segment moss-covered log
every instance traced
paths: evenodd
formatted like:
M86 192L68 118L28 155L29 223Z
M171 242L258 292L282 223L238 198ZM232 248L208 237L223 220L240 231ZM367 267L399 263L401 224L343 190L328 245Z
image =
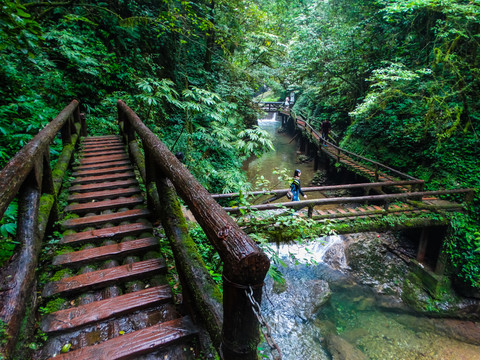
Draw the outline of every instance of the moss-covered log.
M222 295L218 287L211 277L199 253L195 244L189 235L186 221L182 213L181 207L178 201L176 192L166 179L158 179L157 186L162 196L160 197L162 211L161 215L162 223L171 245L177 266L177 270L182 279L183 289L187 291L191 301L190 305L194 307L205 325L215 346L218 348L221 342L221 334L223 314L222 307Z
M171 181L176 191L186 203L205 232L209 240L218 252L224 264L224 282L223 305L224 314L221 346L224 358L246 360L257 359L257 351L256 347L260 340L257 320L245 291L253 286L255 299L260 303L263 283L270 264L269 259L253 240L248 237L184 166L152 132L144 125L140 119L122 100L117 101L119 112L119 122L123 127L123 132L128 139L134 139L133 129L142 140L145 151L157 170Z
M17 241L21 244L10 261L1 271L0 298L0 321L4 328L3 333L5 338L0 341L0 354L9 359L17 342L19 329L24 319L31 312L26 312L27 304L36 304L36 286L35 273L41 249L42 241L47 230L48 224L52 223L57 213L55 209L57 196L70 161L78 136L72 133L70 128L68 138L72 143L66 144L52 172L50 167L48 154L50 144L56 135L68 122L71 117L72 112L78 112L78 101L73 101L47 126L10 161L0 174L0 215L4 212L9 203L18 193L19 197L19 210L17 234ZM79 124L75 124L78 134Z

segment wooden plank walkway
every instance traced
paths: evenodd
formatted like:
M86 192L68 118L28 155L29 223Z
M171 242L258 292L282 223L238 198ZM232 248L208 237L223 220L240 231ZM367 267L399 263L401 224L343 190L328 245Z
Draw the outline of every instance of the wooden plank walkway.
M42 290L43 308L52 308L55 303L59 309L42 317L40 329L48 335L47 343L38 353L38 359L112 360L110 359L196 359L195 348L192 343L198 332L189 317L181 313L175 304L166 276L166 265L159 251L159 242L154 233L142 195L121 139L116 136L86 137L82 143L82 157L73 174L75 178L70 189L69 204L64 210L77 216L63 221L61 226L70 231L59 242L65 248L51 261L57 280L47 283Z
M293 118L293 120L297 127L301 130L309 133L316 142L319 149L330 157L335 161L340 163L349 168L353 171L363 176L376 182L386 182L404 180L415 180L414 178L406 174L401 173L382 164L376 163L377 167L373 166L375 161L363 158L365 160L367 160L373 164L368 166L365 162L356 161L353 156L360 158L362 157L356 154L352 153L340 148L329 142L325 143L322 141L320 133L311 127L307 121L299 117ZM398 185L397 190L403 192L413 191L411 187L399 186ZM379 168L388 169L396 173L396 176L389 174ZM291 116L290 111L288 110L283 110L279 112L286 116ZM405 178L403 179L398 176L401 174Z

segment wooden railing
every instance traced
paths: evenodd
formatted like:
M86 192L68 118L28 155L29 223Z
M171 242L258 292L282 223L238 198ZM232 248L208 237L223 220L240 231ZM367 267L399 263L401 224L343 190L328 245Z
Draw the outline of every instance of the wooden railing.
M398 186L410 186L411 191L422 191L424 187L424 180L408 180L406 181L398 181L384 182L366 183L335 185L302 188L302 192L321 192L330 191L359 189L363 190L366 195L373 189L382 190ZM284 197L289 189L274 189L272 190L252 191L250 192L242 193L243 196L272 195L278 198ZM240 196L240 193L226 193L224 194L212 194L213 198L217 199L234 198Z
M235 222L211 196L186 168L168 149L143 123L140 119L123 101L119 100L118 105L120 129L128 146L130 155L139 168L147 189L149 204L160 219L174 251L177 268L183 280L187 280L183 287L193 300L192 304L206 325L211 337L224 359L257 359L257 345L259 341L258 323L245 290L253 290L255 300L260 303L263 283L270 264L269 259L257 245L239 228ZM188 235L188 230L177 198L177 194L182 198L192 212L223 261L223 309L218 307L220 297L214 283L196 255L195 247Z
M281 108L284 103L285 102L260 102L259 105L264 111L271 112L277 111Z
M71 160L73 151L80 135L86 135L86 129L84 119L80 117L78 101L74 100L52 121L44 128L7 163L0 173L0 218L2 218L10 203L17 197L18 201L18 212L16 237L19 247L10 261L2 269L0 276L0 317L6 332L5 343L0 343L0 354L8 355L12 350L15 344L22 319L32 314L26 314L27 309L34 309L36 298L36 291L35 272L38 262L42 241L46 233L47 228L57 220L57 196L60 190L65 173ZM52 172L50 164L50 145L60 131L63 149Z
M314 206L324 205L357 203L368 202L382 202L386 211L392 202L406 200L416 200L428 196L435 196L448 195L463 194L466 202L472 201L475 190L469 188L467 189L459 189L432 191L413 192L390 194L347 197L322 198L318 199L263 204L247 206L230 207L226 207L223 209L229 213L238 213L243 211L256 210L264 210L277 209L282 207L299 209L307 207L312 210ZM289 189L282 189L278 192L286 193ZM308 191L310 188L303 188L302 191ZM311 212L309 209L309 217L311 217Z
M373 171L375 171L375 181L379 181L379 172L382 171L392 176L392 180L419 180L414 177L387 166L371 159L362 156L339 147L330 141L326 141L330 148L334 148L336 152L335 155L338 162L342 159L342 156L348 157L355 161L359 161L365 165L370 166ZM291 116L297 127L303 128L306 132L310 134L314 134L314 136L317 140L321 140L321 134L310 125L307 120L304 119L300 116L288 112Z

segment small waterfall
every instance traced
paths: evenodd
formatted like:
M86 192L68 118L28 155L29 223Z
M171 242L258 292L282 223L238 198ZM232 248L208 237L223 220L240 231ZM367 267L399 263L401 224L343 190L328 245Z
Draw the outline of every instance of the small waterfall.
M259 119L257 120L259 125L261 125L261 123L270 122L276 122L277 120L277 112L267 112L267 117L262 119Z
M308 264L315 263L325 263L329 265L333 262L337 263L336 269L346 269L347 267L344 252L343 239L340 235L331 235L308 242L299 244L279 244L277 248L277 253L279 257L284 258L293 259L297 262Z

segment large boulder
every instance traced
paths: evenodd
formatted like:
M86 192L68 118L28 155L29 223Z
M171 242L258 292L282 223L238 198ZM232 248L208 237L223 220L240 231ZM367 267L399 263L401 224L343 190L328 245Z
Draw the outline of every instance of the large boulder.
M407 264L397 256L388 250L384 245L385 241L392 241L392 239L384 239L393 237L393 234L364 233L346 235L345 237L347 242L345 252L346 260L352 274L359 283L374 287L378 293L388 295L401 295L403 280L409 269Z

